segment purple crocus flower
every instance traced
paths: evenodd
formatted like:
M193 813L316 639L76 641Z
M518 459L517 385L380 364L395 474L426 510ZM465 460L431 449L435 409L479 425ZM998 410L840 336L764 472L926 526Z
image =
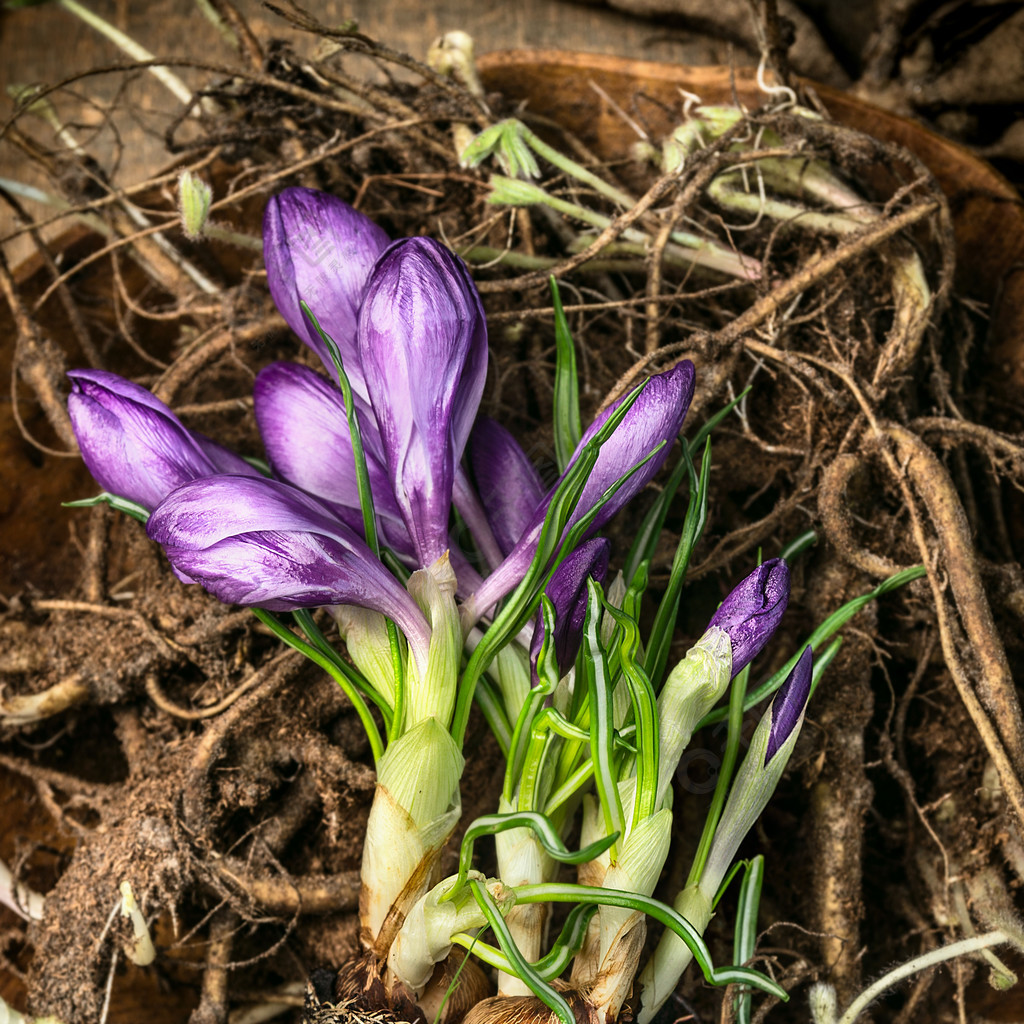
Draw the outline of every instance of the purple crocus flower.
M271 198L265 210L263 226L264 254L269 290L277 307L293 331L319 355L333 380L336 370L326 346L298 305L303 299L325 331L337 345L353 391L365 399L367 394L359 362L356 339L358 313L368 277L376 260L390 242L386 233L369 219L338 198L327 193L294 186Z
M358 331L359 350L367 391L377 419L393 490L421 566L431 564L446 551L454 476L478 408L486 374L487 346L485 319L477 291L463 263L440 243L426 237L402 239L386 250L373 269L360 311Z
M261 370L253 385L254 411L270 464L279 477L325 501L338 516L361 535L363 528L351 439L342 392L311 369L297 364L280 362ZM370 407L354 396L377 521L384 542L404 558L414 554L390 484L376 421Z
M556 662L560 676L565 676L574 664L581 643L588 602L587 580L603 581L608 567L611 544L606 538L595 538L583 544L564 559L552 575L544 592L553 604L555 616L553 637ZM537 622L531 643L530 658L535 678L537 661L545 636L542 614L538 611Z
M782 746L801 722L810 693L813 675L813 657L812 648L808 645L787 678L777 692L771 706L771 727L765 753L764 763L766 767Z
M469 440L468 457L479 495L489 523L503 554L507 555L528 527L544 495L544 487L538 472L512 434L502 425L489 417L481 416L475 422Z
M729 635L732 645L732 671L734 676L759 653L774 633L788 604L790 585L789 569L784 559L776 558L765 562L735 587L722 603L709 623L709 628L717 626Z
M661 449L628 479L600 510L587 531L588 537L600 529L652 479L667 459L672 443L679 433L693 394L695 372L692 362L685 360L666 372L652 377L612 434L604 443L575 508L567 521L566 530L578 522L596 506L606 490L627 472L662 445ZM465 605L463 611L464 621L472 622L519 584L534 557L548 505L564 474L535 510L529 525L509 555ZM585 432L567 467L567 473L580 457L585 446L625 398L605 409Z
M111 372L90 369L69 371L73 389L68 399L68 410L84 462L95 479L107 491L152 511L174 488L191 480L226 473L260 476L258 472L241 458L207 438L185 428L169 407L142 387Z
M181 577L198 583L224 602L284 611L327 605L352 604L382 612L398 624L424 668L430 640L429 626L414 601L369 549L363 540L322 502L289 484L269 479L224 475L188 483L173 491L148 519L147 534L164 548L173 567Z

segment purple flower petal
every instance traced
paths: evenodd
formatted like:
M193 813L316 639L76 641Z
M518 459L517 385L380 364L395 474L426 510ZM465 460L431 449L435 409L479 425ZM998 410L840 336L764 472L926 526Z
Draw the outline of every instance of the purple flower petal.
M310 368L291 363L275 363L261 371L253 384L254 411L271 466L279 477L327 502L345 522L362 534L362 522L354 458L342 393ZM374 416L368 406L355 398L374 506L381 532L402 556L413 554L383 459L382 445Z
M611 546L609 540L598 538L586 542L570 554L555 571L545 590L554 607L555 616L554 635L555 654L560 676L565 676L575 663L581 642L588 601L587 579L591 578L598 582L603 580L607 571ZM545 635L542 615L538 611L537 622L531 643L530 660L535 675L537 660Z
M362 539L317 499L285 483L264 478L217 476L180 486L153 512L146 527L150 538L162 545L177 572L200 584L222 601L279 611L338 604L353 604L382 612L398 624L417 653L425 659L429 644L429 627L414 601L373 555Z
M693 394L695 371L692 363L686 360L666 372L652 377L616 429L603 445L578 502L568 521L567 530L594 508L605 491L663 442L661 449L627 480L599 512L587 531L587 536L593 535L651 480L667 459L672 443L679 433ZM464 608L466 621L472 621L518 585L534 558L544 518L557 483L535 511L530 525L501 565L492 573ZM619 405L621 400L605 410L585 432L567 467L567 472L580 456L584 446Z
M764 765L767 765L801 722L810 693L813 675L813 661L812 648L808 646L787 678L777 692L771 706L771 729L766 749Z
M488 521L504 555L510 552L530 524L534 514L544 495L544 488L538 472L511 433L495 420L482 416L474 424L470 437L468 451L469 462Z
M421 564L430 566L446 549L455 465L459 462L478 407L486 373L487 347L485 319L476 289L462 261L432 239L410 238L394 243L377 262L368 283L359 320L359 351L368 394L376 416L395 495Z
M188 481L224 472L256 476L259 472L238 456L212 441L185 428L169 408L145 389L115 374L100 370L76 370L68 372L73 386L68 401L68 409L84 462L98 483L107 491L152 510L175 488Z
M774 633L788 604L790 584L788 567L784 560L777 558L765 562L733 589L713 616L709 624L724 629L729 635L732 645L732 670L734 676L760 652Z
M366 393L356 342L358 313L368 276L377 258L390 242L384 231L345 202L329 194L305 188L292 187L271 198L266 207L263 226L264 254L270 295L292 330L319 355L333 380L336 370L327 348L298 305L303 299L339 348L346 373L354 391L365 399Z

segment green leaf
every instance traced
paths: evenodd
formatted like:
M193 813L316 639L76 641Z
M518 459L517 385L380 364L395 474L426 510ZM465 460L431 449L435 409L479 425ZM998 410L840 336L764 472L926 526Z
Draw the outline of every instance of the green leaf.
M559 935L546 955L531 965L536 974L547 982L559 977L583 945L589 924L598 908L596 904L579 904L570 911ZM477 941L476 937L460 933L452 936L453 943L458 943L477 955L492 967L507 973L515 973L514 967L499 949Z
M690 493L687 511L670 572L669 584L659 605L646 647L645 672L657 691L660 687L667 663L670 645L678 614L681 591L691 554L703 531L707 516L708 489L711 464L711 443L709 438L705 443L704 453L698 478L688 447L684 451L684 458L690 483Z
M328 673L342 689L353 705L365 730L376 765L384 752L384 745L378 729L362 695L357 687L337 666L332 659L327 657L316 648L303 640L288 628L272 613L260 608L253 608L253 614L281 640L304 655Z
M585 644L589 656L583 659L591 715L590 732L591 759L594 765L594 777L607 834L625 835L624 813L618 788L614 754L614 731L612 693L605 654L601 646L599 633L602 602L601 588L594 580L587 578L588 600L584 629ZM610 848L612 863L616 860L617 850L614 841Z
M539 844L552 859L564 864L577 865L593 860L607 850L617 838L617 834L605 837L577 851L569 850L547 817L537 812L521 811L509 814L492 814L479 817L471 823L465 834L460 847L459 869L456 882L445 898L450 899L460 890L467 880L472 861L473 850L476 839L485 835L492 835L515 828L529 828L536 834Z
M556 280L553 276L549 278L554 310L556 345L556 361L554 387L554 438L557 464L560 473L564 472L582 435L579 403L578 378L575 351Z
M485 887L474 879L470 883L475 897L514 973L528 986L535 996L557 1015L563 1024L576 1024L575 1016L561 995L547 984L520 952L505 922Z
M642 465L656 454L657 449L630 469L605 491L592 510L563 536L563 530L577 503L604 443L621 422L646 385L645 381L629 395L589 440L554 492L542 525L535 555L522 581L509 597L475 649L463 674L455 709L451 734L460 746L464 738L476 685L498 649L521 630L536 609L543 590L560 561L572 551L603 505Z
M639 627L633 617L609 606L606 601L605 607L619 625L621 632L618 648L620 665L629 690L636 730L637 768L637 787L633 810L632 827L655 813L658 787L659 741L657 704L652 685L636 660L639 643Z
M644 913L658 921L678 935L691 951L706 980L712 985L745 984L774 996L783 1001L789 1001L788 992L773 980L752 969L732 966L716 968L712 965L710 953L699 932L684 918L672 908L654 898L620 890L566 883L539 883L515 887L517 905L550 902L558 902L579 904L591 902L603 905L622 907Z
M757 923L760 898L764 875L764 856L759 854L748 863L740 891L734 935L734 963L743 964L753 956L758 932ZM749 992L743 991L736 997L736 1024L751 1024L751 996Z
M692 862L686 885L696 885L700 881L728 793L743 736L743 709L750 669L749 663L732 681L728 711L728 727L726 743L710 807L706 816L700 840Z
M129 500L104 491L92 498L82 499L62 503L62 507L70 508L89 507L105 504L134 518L140 522L147 523L149 516L149 511L142 506Z

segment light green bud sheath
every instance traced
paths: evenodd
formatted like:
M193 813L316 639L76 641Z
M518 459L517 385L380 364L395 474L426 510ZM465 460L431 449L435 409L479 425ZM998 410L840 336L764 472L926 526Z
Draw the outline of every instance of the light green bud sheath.
M453 714L462 648L462 633L458 611L455 601L456 578L446 553L428 568L414 572L407 583L407 589L430 622L431 634L426 669L422 672L411 658L407 675L406 724L410 728L430 717L449 726Z
M413 991L418 992L428 983L436 964L448 957L452 946L451 937L461 932L469 932L486 926L487 922L468 885L452 899L445 899L457 880L457 876L452 876L437 884L411 907L405 921L388 954L388 966L399 979ZM515 903L515 892L498 879L486 880L486 887L504 917ZM471 870L469 878L484 881L484 875Z
M367 826L361 870L360 917L363 940L372 946L390 938L380 933L393 905L397 914L404 915L411 904L423 894L434 880L438 854L461 816L459 782L465 761L444 725L429 717L389 744L379 762L377 786Z
M495 839L499 877L510 886L547 882L553 880L557 873L558 865L544 850L532 828L516 828L497 833ZM513 907L505 918L508 928L518 947L528 961L533 962L540 958L549 907L542 903ZM498 986L500 995L530 995L530 989L518 978L505 972L499 972ZM499 801L498 813L508 813L515 808L502 797Z
M354 605L339 605L332 609L333 616L350 657L356 666L377 692L381 694L393 709L395 701L395 682L390 643L385 618L380 612Z
M727 633L719 627L711 627L671 671L658 698L658 713L660 737L660 751L656 807L663 806L670 790L671 782L680 758L688 743L697 724L725 692L731 678L732 660L731 642Z

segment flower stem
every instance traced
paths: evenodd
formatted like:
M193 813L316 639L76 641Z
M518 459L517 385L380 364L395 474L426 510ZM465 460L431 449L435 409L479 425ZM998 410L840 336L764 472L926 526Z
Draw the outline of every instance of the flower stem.
M743 717L743 707L749 673L749 664L733 680L728 709L728 722L727 741L711 804L697 850L692 863L686 886L698 884L700 880L722 811L732 778L742 737Z

